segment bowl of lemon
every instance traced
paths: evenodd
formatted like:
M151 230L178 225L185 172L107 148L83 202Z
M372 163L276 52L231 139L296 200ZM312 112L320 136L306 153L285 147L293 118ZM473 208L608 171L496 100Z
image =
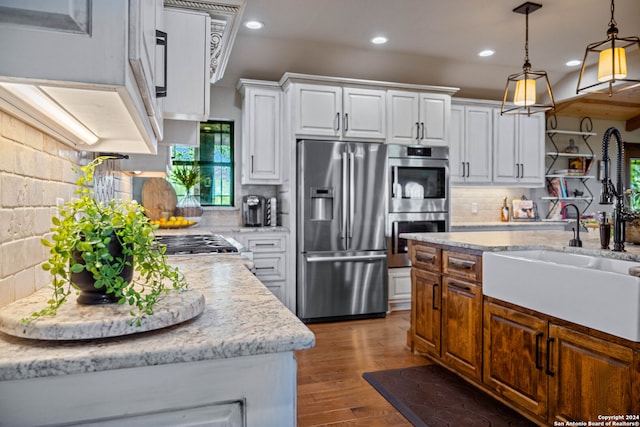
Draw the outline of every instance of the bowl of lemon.
M181 216L171 216L168 218L163 217L157 220L153 220L149 221L152 225L158 225L162 229L167 229L186 228L195 225L197 222L191 219L186 218Z

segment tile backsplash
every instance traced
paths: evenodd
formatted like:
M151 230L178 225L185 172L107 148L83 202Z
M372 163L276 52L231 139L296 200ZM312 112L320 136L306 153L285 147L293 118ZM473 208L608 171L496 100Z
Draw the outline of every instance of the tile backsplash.
M474 223L499 222L501 209L504 197L507 197L508 206L511 208L511 203L514 198L521 198L523 195L529 199L535 200L532 189L520 188L484 187L451 187L451 200L450 205L452 225ZM477 206L477 213L472 212Z
M94 154L77 151L0 110L0 144L3 154L0 159L0 307L24 297L49 284L51 278L40 267L48 257L48 252L39 240L50 233L51 218L56 212L56 204L58 197L68 201L74 195L76 176L73 167L88 163ZM117 167L106 162L96 173L94 191L101 198L128 197L131 193L131 179L118 171Z

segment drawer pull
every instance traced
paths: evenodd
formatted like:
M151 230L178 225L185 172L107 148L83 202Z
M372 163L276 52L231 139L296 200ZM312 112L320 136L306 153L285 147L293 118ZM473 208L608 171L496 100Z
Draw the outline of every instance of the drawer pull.
M275 267L274 266L271 266L267 267L255 267L256 270L275 270Z
M422 262L433 263L435 258L433 255L425 255L427 256L421 255L423 253L416 253L416 260Z
M465 286L458 284L455 282L450 281L448 285L456 289L465 291L470 292L471 290L471 288L467 286Z
M544 333L540 332L536 334L535 339L535 365L536 369L541 370L544 368L540 362L539 356L540 350L540 340L544 335Z
M476 263L475 261L471 261L455 258L451 258L450 256L449 261L449 267L454 268L466 270L471 270L475 267Z
M277 245L274 243L256 243L255 246L268 246L273 247Z

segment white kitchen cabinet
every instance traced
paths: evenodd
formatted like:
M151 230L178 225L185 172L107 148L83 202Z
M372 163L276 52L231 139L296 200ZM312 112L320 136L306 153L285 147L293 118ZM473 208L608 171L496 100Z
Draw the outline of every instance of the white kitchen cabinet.
M412 145L418 144L448 146L448 133L450 118L451 96L442 94L433 94L394 90L388 90L387 95L387 117L388 121L387 128L387 142L392 143Z
M295 312L295 307L289 307L287 303L287 234L283 233L269 232L262 231L253 233L240 233L239 238L243 245L253 253L253 257L256 277L284 304L290 309Z
M521 186L540 187L544 186L544 179L545 115L526 116L522 115L501 115L499 109L494 109L494 148L493 182L501 184L513 184Z
M355 139L384 140L386 136L385 122L386 110L386 91L377 89L371 89L356 87L298 83L293 86L294 95L293 122L295 134L299 137L325 137L339 139Z
M388 271L388 280L389 292L388 297L389 311L406 310L410 310L411 306L411 270L410 266L405 268L390 268Z
M164 104L163 117L169 119L196 121L205 121L209 119L210 99L209 75L210 71L210 45L211 19L209 14L195 11L173 8L164 8L164 27L169 36L167 81L169 89Z
M282 93L278 84L267 82L263 82L241 79L239 85L239 90L243 94L242 123L242 160L242 184L269 184L276 185L282 183L282 117L281 105Z
M483 184L490 183L492 179L491 167L492 163L491 153L493 132L492 127L492 107L473 105L452 104L451 109L451 122L449 144L450 183L455 184Z
M66 143L84 150L138 153L156 153L157 140L163 137L162 94L166 85L164 72L166 53L166 38L158 30L162 29L163 0L123 0L84 2L68 1L49 2L32 0L25 2L16 2L3 10L3 21L0 25L0 56L12 59L0 61L0 107ZM84 137L41 109L35 101L30 101L5 82L21 83L41 96L44 94L92 133L94 137ZM61 14L68 19L53 19Z

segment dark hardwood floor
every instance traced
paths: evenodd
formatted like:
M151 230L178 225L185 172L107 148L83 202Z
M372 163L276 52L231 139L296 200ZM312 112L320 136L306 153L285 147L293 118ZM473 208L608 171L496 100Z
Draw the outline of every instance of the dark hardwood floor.
M313 349L296 352L298 363L298 427L323 426L412 426L409 422L372 387L362 377L363 372L367 372L421 365L432 363L426 358L412 354L406 345L406 333L409 328L409 310L390 313L386 318L329 323L311 324L307 326L316 334L316 345Z

